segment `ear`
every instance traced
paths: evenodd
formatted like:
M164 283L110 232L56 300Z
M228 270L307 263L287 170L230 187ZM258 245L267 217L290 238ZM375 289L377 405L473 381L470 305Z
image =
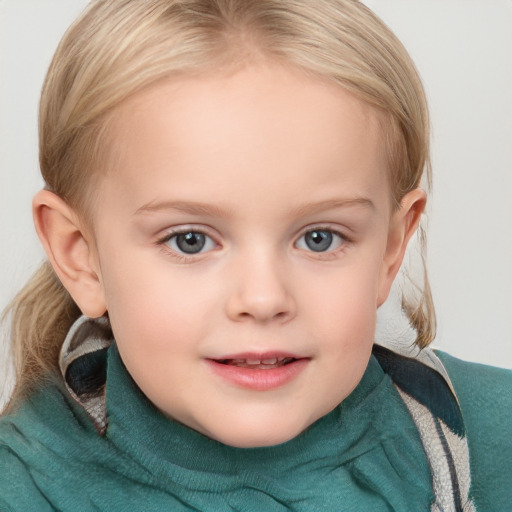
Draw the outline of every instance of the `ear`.
M377 303L377 307L380 307L388 297L391 286L399 270L403 260L408 243L410 239L417 229L426 204L426 194L424 190L417 188L404 195L399 208L392 216L389 229L387 245L381 270Z
M99 270L92 251L94 246L88 238L76 212L71 208L57 195L47 190L42 190L36 194L33 200L33 215L36 231L55 272L84 315L94 318L102 316L106 310L106 305L99 275Z

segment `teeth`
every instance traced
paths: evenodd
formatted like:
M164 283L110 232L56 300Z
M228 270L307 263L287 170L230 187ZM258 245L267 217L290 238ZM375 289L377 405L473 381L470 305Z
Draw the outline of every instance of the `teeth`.
M233 360L235 362L240 363L244 363L248 365L258 365L262 364L267 365L272 365L277 363L277 362L282 360L283 359L273 358L259 359Z
M231 359L221 360L221 363L235 366L252 367L275 367L275 365L282 366L291 362L295 359L291 357L280 358L274 357L273 358L255 359Z

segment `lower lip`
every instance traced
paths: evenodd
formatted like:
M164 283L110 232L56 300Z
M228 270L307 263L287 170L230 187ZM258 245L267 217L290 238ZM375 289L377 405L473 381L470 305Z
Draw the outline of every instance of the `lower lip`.
M223 364L211 359L206 360L213 371L222 378L240 387L258 391L267 391L284 386L295 378L304 370L310 360L305 358L299 359L283 366L269 369L252 369L231 365Z

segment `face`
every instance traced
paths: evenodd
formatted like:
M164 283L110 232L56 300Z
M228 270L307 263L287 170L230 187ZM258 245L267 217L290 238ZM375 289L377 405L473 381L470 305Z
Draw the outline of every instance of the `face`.
M101 184L92 226L94 264L123 362L140 388L162 413L218 441L240 447L271 445L288 441L339 404L358 384L369 360L374 334L377 308L387 295L400 249L392 209L377 112L337 86L273 64L255 64L234 72L161 82L131 99L119 109L113 131L114 165Z

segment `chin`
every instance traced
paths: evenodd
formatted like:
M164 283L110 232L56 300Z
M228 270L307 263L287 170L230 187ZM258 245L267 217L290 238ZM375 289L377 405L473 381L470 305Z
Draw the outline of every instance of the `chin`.
M255 437L242 436L235 438L227 438L220 441L224 444L237 448L243 448L247 449L254 448L260 448L273 446L285 443L300 434L300 432L290 436L253 436Z

